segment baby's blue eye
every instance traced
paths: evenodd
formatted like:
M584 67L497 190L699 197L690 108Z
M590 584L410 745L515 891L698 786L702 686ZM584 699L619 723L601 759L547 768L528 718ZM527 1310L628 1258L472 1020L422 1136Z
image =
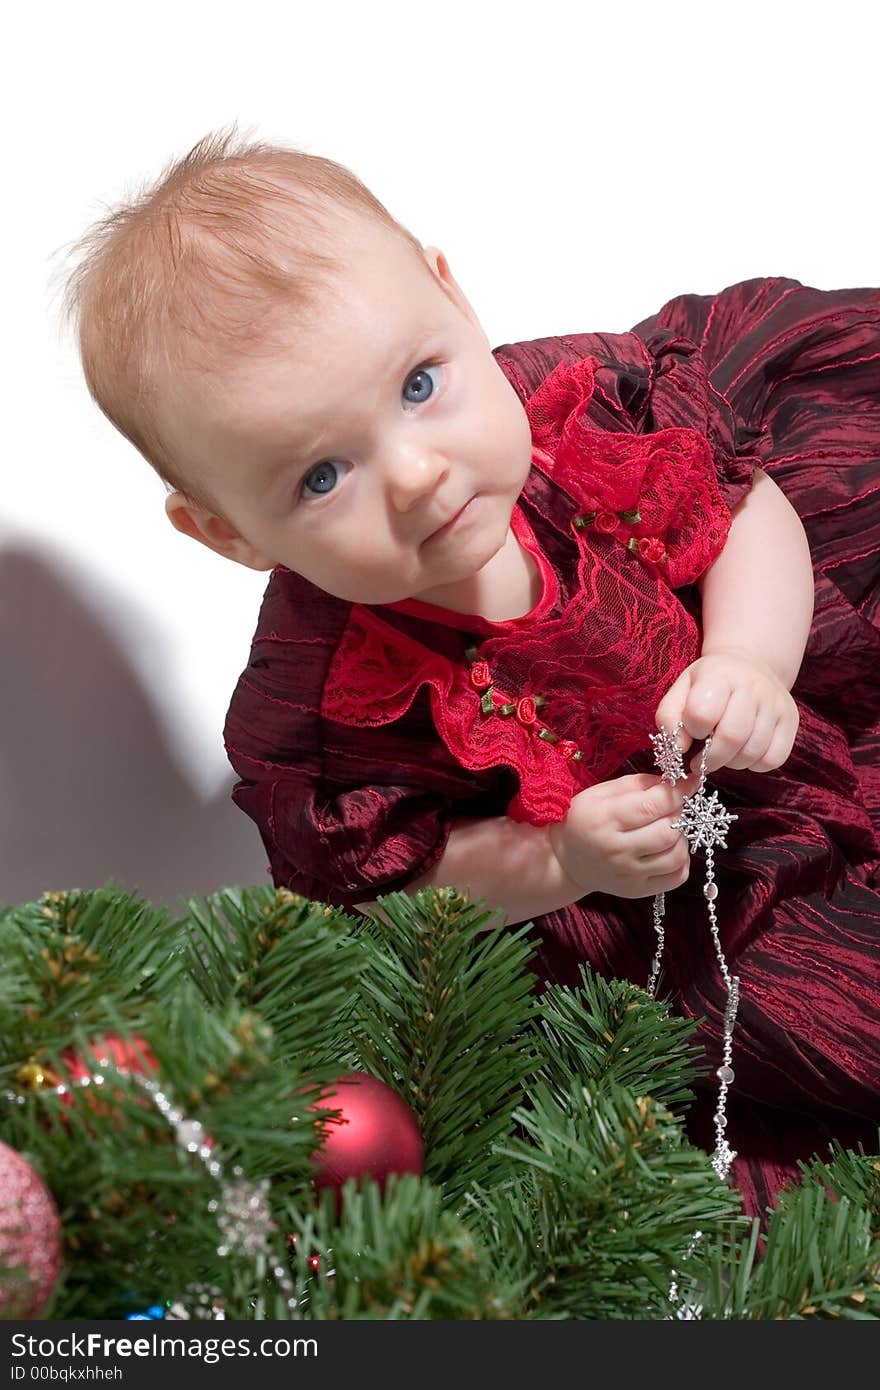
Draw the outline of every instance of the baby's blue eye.
M303 479L302 491L304 497L325 495L331 492L337 485L348 465L340 461L333 461L320 463L308 472Z
M425 366L412 373L405 383L403 390L404 399L410 404L420 404L430 398L435 388L435 375L439 375L439 368L435 366Z

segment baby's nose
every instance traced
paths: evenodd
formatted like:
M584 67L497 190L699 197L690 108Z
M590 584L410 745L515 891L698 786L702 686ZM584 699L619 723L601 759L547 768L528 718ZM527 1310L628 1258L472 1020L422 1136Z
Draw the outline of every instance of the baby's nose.
M416 453L407 453L389 461L387 472L387 482L390 499L395 508L402 511L409 510L426 496L431 494L448 474L448 465L440 454L423 450Z

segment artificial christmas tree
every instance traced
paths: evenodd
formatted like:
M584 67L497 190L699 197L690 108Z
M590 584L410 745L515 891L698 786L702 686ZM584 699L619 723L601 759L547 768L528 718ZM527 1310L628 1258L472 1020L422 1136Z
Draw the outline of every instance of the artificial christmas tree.
M535 1319L877 1317L880 1313L880 1163L876 1156L837 1153L783 1197L764 1234L742 1217L739 1197L684 1138L682 1118L701 1059L692 1042L693 1027L634 985L584 975L579 989L534 989L528 926L513 929L451 889L386 897L378 917L357 920L279 889L231 889L188 903L178 919L110 886L96 892L54 893L0 914L0 1137L44 1182L62 1216L63 1266L53 1298L39 1313L56 1318L154 1317ZM355 1161L341 1189L321 1190L320 1144L345 1113L340 1080L355 1071L376 1079L398 1118L411 1116L410 1145L394 1145L376 1183Z

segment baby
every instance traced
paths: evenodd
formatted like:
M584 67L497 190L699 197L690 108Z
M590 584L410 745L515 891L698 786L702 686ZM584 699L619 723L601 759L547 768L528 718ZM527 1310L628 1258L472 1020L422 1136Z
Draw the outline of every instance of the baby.
M511 530L511 514L532 466L532 438L524 406L498 365L476 316L439 249L422 247L345 171L320 158L260 147L242 150L217 140L203 142L140 203L116 215L93 242L75 283L84 365L96 401L174 488L165 504L169 518L182 533L255 570L285 565L330 596L374 606L414 598L493 621L516 619L533 609L540 592L539 567ZM715 731L709 767L776 769L788 758L799 722L789 690L800 665L812 615L813 581L808 546L797 512L761 470L736 513L724 553L701 578L704 634L700 658L672 685L655 713L658 726L683 719L689 742ZM600 782L576 795L565 818L542 828L496 816L456 825L437 863L411 887L453 882L505 909L512 923L561 907L595 890L635 899L680 885L688 875L688 844L669 823L694 781L672 789L651 773Z
M229 709L226 747L241 779L233 796L259 824L276 883L349 908L365 908L385 890L454 884L504 911L510 923L532 920L544 944L536 968L548 979L575 979L577 962L644 981L653 945L642 899L686 885L690 856L684 835L671 824L698 778L670 787L651 769L648 733L683 721L683 749L712 735L708 767L737 802L738 840L718 871L742 872L738 920L722 925L729 949L751 949L745 919L766 925L766 895L756 895L781 819L808 772L792 755L804 706L791 694L810 638L815 583L809 540L797 508L761 466L786 456L768 391L752 390L748 369L769 344L798 380L797 341L808 351L823 313L843 371L855 361L845 335L880 334L877 291L818 292L783 279L749 281L714 297L684 296L628 335L578 335L493 350L441 250L420 245L348 171L324 158L208 137L143 195L88 234L70 289L86 376L96 402L167 482L166 514L178 530L241 565L272 572L250 660ZM839 1104L841 1070L854 1093L843 1107L864 1117L877 1110L840 1057L832 1007L824 1037L804 1014L811 1047L829 1060L825 1082L791 1080L777 1017L766 1003L752 1023L743 1091L774 1105ZM717 1044L724 1004L713 960L670 916L670 983ZM865 813L852 860L863 893L878 852L876 828ZM800 906L788 850L778 851L790 877L777 923L790 953ZM811 745L823 743L821 698L807 712ZM749 960L736 961L749 1016ZM789 1020L791 1057L800 1058L800 1022ZM866 905L841 907L845 935ZM879 1019L875 994L863 1015L871 1035ZM761 1068L772 1052L771 1086Z

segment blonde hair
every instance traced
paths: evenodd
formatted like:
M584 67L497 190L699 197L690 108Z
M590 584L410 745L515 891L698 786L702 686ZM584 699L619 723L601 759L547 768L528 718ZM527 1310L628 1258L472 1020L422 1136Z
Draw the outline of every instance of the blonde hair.
M308 316L340 267L329 236L328 212L356 213L377 219L419 252L422 247L349 169L333 161L290 148L242 139L234 129L207 135L181 159L169 165L156 182L94 224L71 250L77 261L64 287L64 314L74 325L84 373L91 396L117 429L131 441L168 485L207 505L213 505L161 439L156 393L182 365L209 367L231 349L257 351L266 340L264 311L283 301Z

